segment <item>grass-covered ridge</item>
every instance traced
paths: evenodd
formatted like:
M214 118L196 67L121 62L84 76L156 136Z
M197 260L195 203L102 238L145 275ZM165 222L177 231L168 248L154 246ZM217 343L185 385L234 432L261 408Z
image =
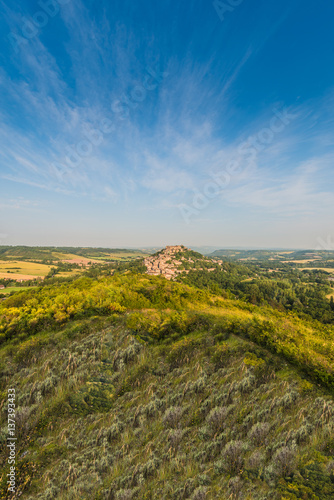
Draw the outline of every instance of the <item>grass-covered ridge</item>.
M128 274L94 280L86 278L20 293L2 302L0 308L3 342L0 348L1 402L4 410L7 387L16 387L18 410L18 497L31 500L62 499L218 499L325 499L334 497L334 405L331 397L333 360L331 327L304 321L292 315L232 300L222 299L195 288L156 277ZM2 412L0 439L2 466L0 497L6 499L6 444L5 422L6 412Z
M187 307L190 303L201 304L208 302L208 294L194 288L175 284L170 284L163 279L153 280L147 277L133 275L109 277L97 280L90 278L81 278L70 283L56 284L27 291L15 295L0 303L0 329L2 342L11 337L22 338L29 333L61 324L71 319L76 319L97 314L109 314L113 312L123 313L127 310L148 308L152 306L160 308L180 308Z
M190 310L204 312L212 316L212 321L222 322L226 330L249 339L269 349L273 352L282 354L312 377L329 388L334 389L334 327L313 321L302 320L291 313L276 311L268 307L259 307L239 301L223 299L192 287L168 281L163 278L131 274L106 277L96 280L89 278L81 278L70 283L57 284L19 293L3 301L0 306L0 338L3 343L12 338L15 342L23 340L26 336L47 328L57 328L68 321L96 315L107 315L113 313L123 314L128 311L138 310L138 325L132 325L140 332L151 331L154 338L162 339L165 331L169 332L174 329L182 335L187 333L183 319L178 322L173 319L173 311L183 311L183 316L187 316ZM154 308L157 312L152 316L148 310ZM169 317L171 324L168 328Z

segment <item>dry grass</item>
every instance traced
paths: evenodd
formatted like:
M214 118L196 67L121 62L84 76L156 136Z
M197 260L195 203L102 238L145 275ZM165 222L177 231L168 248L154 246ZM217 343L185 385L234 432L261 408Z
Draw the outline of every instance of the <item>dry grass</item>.
M0 261L0 278L5 278L19 280L28 280L39 277L44 278L49 272L52 266L31 262L19 261Z
M4 294L8 294L12 292L17 292L25 290L31 289L31 287L25 287L27 286L22 287L18 287L12 286L14 287L9 287L0 290L0 293Z
M283 261L283 263L293 263L306 264L310 262L313 262L319 260L318 258L314 258L312 259L308 259L298 260L290 259L292 260Z
M300 269L305 270L303 269L308 270L315 270L324 271L330 273L334 273L334 268L315 267L305 267Z

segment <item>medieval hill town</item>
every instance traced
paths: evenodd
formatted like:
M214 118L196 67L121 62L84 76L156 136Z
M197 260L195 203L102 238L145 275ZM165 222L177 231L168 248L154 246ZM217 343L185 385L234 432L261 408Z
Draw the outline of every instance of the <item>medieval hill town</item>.
M182 273L189 273L191 268L195 268L198 270L203 270L205 269L209 272L215 270L217 265L221 265L223 261L205 258L199 254L190 250L182 245L177 245L175 246L168 246L156 255L151 256L144 258L144 264L147 269L147 274L155 276L161 275L170 280L171 279L176 277ZM209 264L214 265L214 267L207 267ZM201 264L205 267L201 267L195 264Z

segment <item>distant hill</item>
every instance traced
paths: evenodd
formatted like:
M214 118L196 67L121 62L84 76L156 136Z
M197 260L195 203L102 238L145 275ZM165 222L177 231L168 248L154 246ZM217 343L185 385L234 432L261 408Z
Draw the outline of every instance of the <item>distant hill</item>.
M111 260L118 257L134 258L147 255L147 252L133 249L118 249L100 248L78 247L59 247L17 246L0 246L0 260L12 260L16 259L25 260L46 261L55 262L67 259L70 256L76 256L91 259Z
M265 249L261 250L225 249L217 250L207 255L212 258L228 258L232 260L238 260L263 261L270 260L285 261L289 260L291 261L307 259L327 259L329 260L334 259L334 251L314 250L269 250Z

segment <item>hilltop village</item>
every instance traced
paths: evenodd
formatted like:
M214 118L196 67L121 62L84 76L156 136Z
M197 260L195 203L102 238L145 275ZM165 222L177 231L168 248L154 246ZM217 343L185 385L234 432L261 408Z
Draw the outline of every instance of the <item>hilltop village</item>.
M166 246L166 248L155 254L144 259L144 264L147 269L147 274L152 275L162 275L170 280L182 273L189 273L191 269L213 271L217 268L217 264L221 265L223 260L215 260L203 257L202 255L189 249L182 245L177 245L175 246Z

